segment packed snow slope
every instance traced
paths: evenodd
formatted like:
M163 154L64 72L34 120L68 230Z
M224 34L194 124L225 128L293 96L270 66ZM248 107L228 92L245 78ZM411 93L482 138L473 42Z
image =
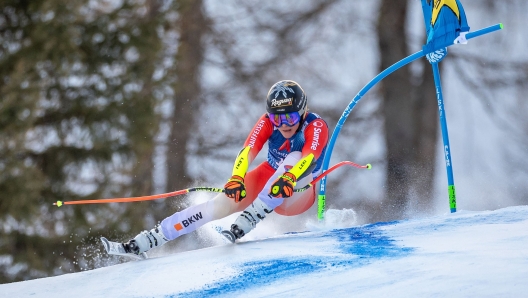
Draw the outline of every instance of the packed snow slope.
M464 211L433 217L367 225L340 229L295 233L259 240L254 240L233 244L224 244L203 249L119 264L94 270L54 277L1 285L1 297L254 297L528 297L528 206L516 206L493 211L477 212Z

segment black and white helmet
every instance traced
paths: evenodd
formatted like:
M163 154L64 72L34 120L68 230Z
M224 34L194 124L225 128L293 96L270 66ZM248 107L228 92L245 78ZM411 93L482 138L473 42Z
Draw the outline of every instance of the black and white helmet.
M301 117L305 114L307 106L307 98L304 91L299 84L291 80L283 80L274 84L270 89L267 96L266 104L267 112L271 114L280 114L294 112L298 112Z

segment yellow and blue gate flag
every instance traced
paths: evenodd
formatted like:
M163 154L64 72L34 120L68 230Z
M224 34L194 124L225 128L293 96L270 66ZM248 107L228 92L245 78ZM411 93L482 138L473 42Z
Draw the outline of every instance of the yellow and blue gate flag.
M430 53L436 50L452 45L461 32L467 32L471 29L469 28L464 10L459 0L421 0L427 33L427 41L423 48L424 53Z

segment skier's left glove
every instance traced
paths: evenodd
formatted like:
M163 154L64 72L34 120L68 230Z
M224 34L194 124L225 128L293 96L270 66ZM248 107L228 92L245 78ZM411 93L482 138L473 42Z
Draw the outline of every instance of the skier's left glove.
M277 198L287 198L293 195L294 191L294 186L296 185L297 179L293 174L289 172L285 172L284 174L280 176L277 180L275 180L271 187L270 195Z

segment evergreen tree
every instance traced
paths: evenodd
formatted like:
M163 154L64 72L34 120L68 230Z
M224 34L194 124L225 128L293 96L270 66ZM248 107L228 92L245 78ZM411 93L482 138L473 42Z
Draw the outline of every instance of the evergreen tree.
M158 33L164 20L163 13L154 1L101 2L44 0L36 1L4 1L0 8L0 219L2 226L0 233L0 254L4 259L0 268L0 282L9 282L87 269L96 266L94 256L83 251L96 241L102 233L137 231L144 226L146 203L135 204L53 207L52 202L147 194L152 191L152 168L153 138L158 128L158 117L155 112L156 100L154 94L163 83L163 77L153 76L162 66L162 40Z

